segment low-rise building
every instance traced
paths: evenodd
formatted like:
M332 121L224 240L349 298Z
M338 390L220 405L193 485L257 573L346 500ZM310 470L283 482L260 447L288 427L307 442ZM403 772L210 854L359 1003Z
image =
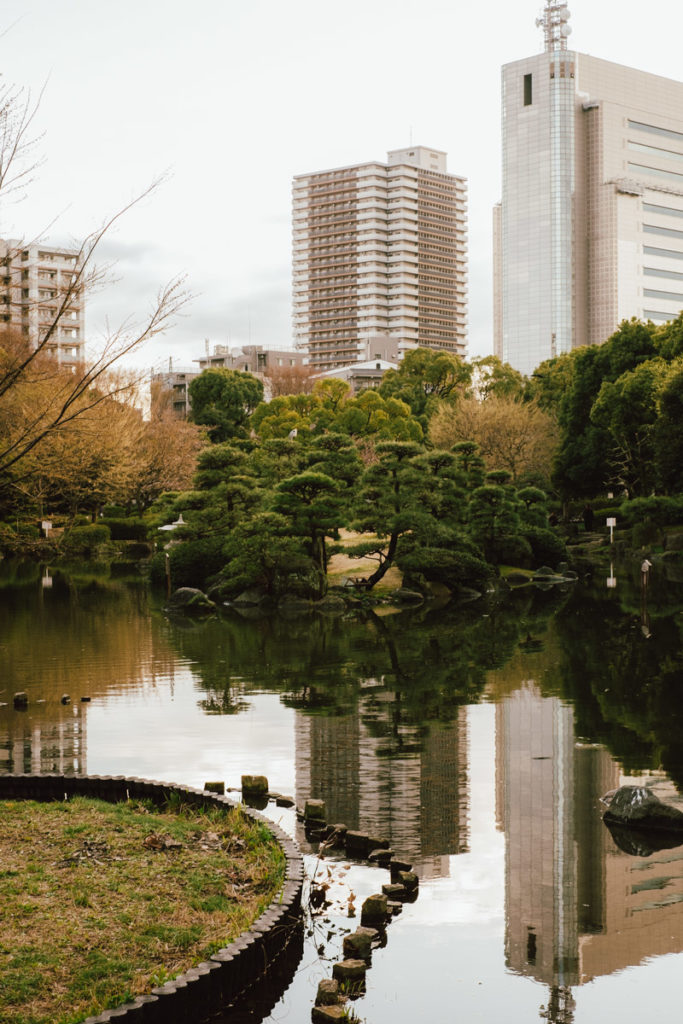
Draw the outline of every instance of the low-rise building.
M222 345L215 345L210 353L207 341L205 355L193 361L202 369L221 367L251 373L257 376L264 375L282 368L296 367L305 365L305 357L303 353L288 349L272 349L257 345L248 345L232 348Z
M383 377L387 370L392 369L397 370L399 364L382 359L356 362L317 374L315 379L322 379L331 378L344 380L349 384L354 394L358 393L369 388L377 388L381 383Z
M158 403L165 403L178 418L187 419L191 406L189 391L189 383L200 375L200 371L192 369L182 369L174 370L170 364L168 371L152 372L150 385L152 408L159 407Z

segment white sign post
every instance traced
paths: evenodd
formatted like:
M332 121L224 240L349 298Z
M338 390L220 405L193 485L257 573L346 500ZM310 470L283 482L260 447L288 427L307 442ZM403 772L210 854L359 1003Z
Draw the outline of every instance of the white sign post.
M613 531L616 526L616 517L611 517L606 519L606 524L610 531L610 544L614 543L613 542Z

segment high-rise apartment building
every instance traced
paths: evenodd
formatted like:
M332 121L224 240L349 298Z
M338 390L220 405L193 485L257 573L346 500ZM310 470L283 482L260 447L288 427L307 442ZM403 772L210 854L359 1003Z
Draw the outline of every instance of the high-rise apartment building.
M11 240L0 241L0 322L13 327L26 338L33 347L37 346L51 328L52 332L45 346L46 353L52 355L63 365L73 366L85 359L83 288L72 286L77 265L78 253L73 250Z
M467 272L466 180L447 172L446 153L418 146L389 152L386 164L375 162L296 176L293 183L293 276L294 334L297 347L307 351L310 366L324 371L365 357L368 340L381 335L395 337L402 348L424 346L466 354Z
M494 211L494 321L496 354L526 374L542 361L578 346L604 342L623 319L634 317L663 322L676 316L683 306L683 83L567 50L569 10L561 0L547 0L543 16L537 23L544 29L545 53L508 64L502 69L502 202Z

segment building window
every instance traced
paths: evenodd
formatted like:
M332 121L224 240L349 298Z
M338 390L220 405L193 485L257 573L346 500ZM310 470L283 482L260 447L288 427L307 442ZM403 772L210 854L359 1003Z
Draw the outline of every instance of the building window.
M532 74L530 73L524 75L523 84L523 90L524 106L532 105Z

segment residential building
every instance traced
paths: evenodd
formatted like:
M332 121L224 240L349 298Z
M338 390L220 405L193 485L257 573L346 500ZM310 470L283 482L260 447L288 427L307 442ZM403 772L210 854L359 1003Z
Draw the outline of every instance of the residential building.
M211 351L207 340L205 355L192 361L197 362L201 370L209 368L220 367L252 373L257 376L274 372L280 369L292 368L305 365L305 358L302 353L289 349L271 349L258 345L247 345L230 348L229 346L215 345Z
M375 336L388 334L402 344L448 350L463 356L466 352L467 284L467 180L448 173L446 153L420 146L388 152L387 163L373 162L296 176L293 183L293 311L295 344L307 354L309 366L321 371L363 360L363 352Z
M45 351L53 356L62 364L73 367L85 359L84 297L82 285L74 286L74 273L77 269L78 251L33 243L27 245L15 240L0 240L0 321L14 328L29 340L32 347L37 347L58 320L45 346Z
M180 369L174 370L170 359L168 371L152 372L150 385L152 409L161 402L166 409L166 402L177 418L187 419L191 406L189 391L189 383L199 376L201 371L197 370Z
M568 50L569 10L562 0L547 0L540 24L545 36L545 52L505 65L502 71L502 203L494 213L494 313L496 354L527 375L544 359L583 345L604 342L623 319L634 317L663 322L676 316L683 306L683 83Z

